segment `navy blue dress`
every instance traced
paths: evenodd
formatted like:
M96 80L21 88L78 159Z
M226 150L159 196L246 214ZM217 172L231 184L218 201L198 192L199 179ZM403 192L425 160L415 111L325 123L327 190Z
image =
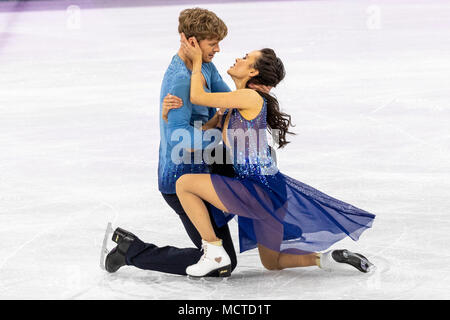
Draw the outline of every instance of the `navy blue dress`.
M224 143L230 153L237 176L232 178L211 173L212 183L220 199L228 210L224 212L212 206L211 210L216 223L220 227L236 215L238 216L240 252L250 250L260 244L274 251L295 254L306 254L324 250L347 236L356 241L364 231L372 226L375 215L332 197L312 187L281 173L271 156L266 134L267 128L266 118L267 114L266 99L257 117L250 121L243 118L238 109L230 109L229 122L224 134L226 139Z

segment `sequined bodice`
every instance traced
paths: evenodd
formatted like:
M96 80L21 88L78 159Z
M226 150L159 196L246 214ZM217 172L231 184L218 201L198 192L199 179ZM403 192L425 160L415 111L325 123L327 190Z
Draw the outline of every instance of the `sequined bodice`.
M260 112L254 119L250 120L245 119L237 109L230 109L223 118L225 125L228 120L228 125L224 133L226 136L225 144L232 155L233 165L237 175L241 178L252 176L259 176L272 175L278 172L275 162L271 157L267 137L267 121L266 123L267 111L266 101L264 98L264 102ZM228 115L229 111L232 114Z

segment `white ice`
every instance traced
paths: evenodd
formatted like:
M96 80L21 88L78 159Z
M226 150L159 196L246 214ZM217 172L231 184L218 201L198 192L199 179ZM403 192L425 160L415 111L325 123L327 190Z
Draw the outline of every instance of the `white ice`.
M228 280L191 280L184 277L125 267L115 274L108 274L98 266L101 241L108 220L133 232L145 240L159 245L192 246L179 220L160 195L157 185L159 91L164 71L178 48L177 20L179 12L190 5L44 11L0 12L0 29L3 33L0 45L0 299L450 299L450 293L450 172L450 1L344 1L259 2L198 5L214 11L227 23L229 31L214 62L228 84L233 85L226 72L235 59L254 49L272 47L283 60L287 71L286 79L274 90L283 109L292 116L296 134L285 149L278 152L281 171L326 193L377 215L373 228L365 232L357 243L347 238L334 246L363 253L377 265L377 271L369 275L357 273L332 274L313 267L269 272L263 268L255 250L238 255L238 268ZM231 228L238 251L236 222L232 220Z

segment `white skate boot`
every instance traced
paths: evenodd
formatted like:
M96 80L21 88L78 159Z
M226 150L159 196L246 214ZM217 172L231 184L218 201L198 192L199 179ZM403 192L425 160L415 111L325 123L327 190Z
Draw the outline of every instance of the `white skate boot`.
M320 261L320 268L321 268L327 271L333 271L338 270L347 271L357 269L361 272L366 273L373 271L375 267L367 258L360 254L351 252L345 249L343 250L332 250L321 254Z
M186 268L186 272L189 276L196 277L214 276L221 277L229 277L231 274L231 261L227 253L221 244L220 246L211 244L203 240L202 241L203 255L197 263Z

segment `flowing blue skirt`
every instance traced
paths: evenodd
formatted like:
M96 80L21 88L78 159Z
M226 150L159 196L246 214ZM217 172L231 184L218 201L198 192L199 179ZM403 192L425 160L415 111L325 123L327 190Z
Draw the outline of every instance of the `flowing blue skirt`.
M211 173L211 179L215 190L228 212L224 212L212 206L211 210L215 221L220 228L236 215L238 216L240 253L254 248L259 244L278 252L297 254L306 254L324 250L347 236L356 241L364 231L372 226L375 215L332 197L314 188L279 172L273 175L256 176L247 176L243 178L231 178Z

